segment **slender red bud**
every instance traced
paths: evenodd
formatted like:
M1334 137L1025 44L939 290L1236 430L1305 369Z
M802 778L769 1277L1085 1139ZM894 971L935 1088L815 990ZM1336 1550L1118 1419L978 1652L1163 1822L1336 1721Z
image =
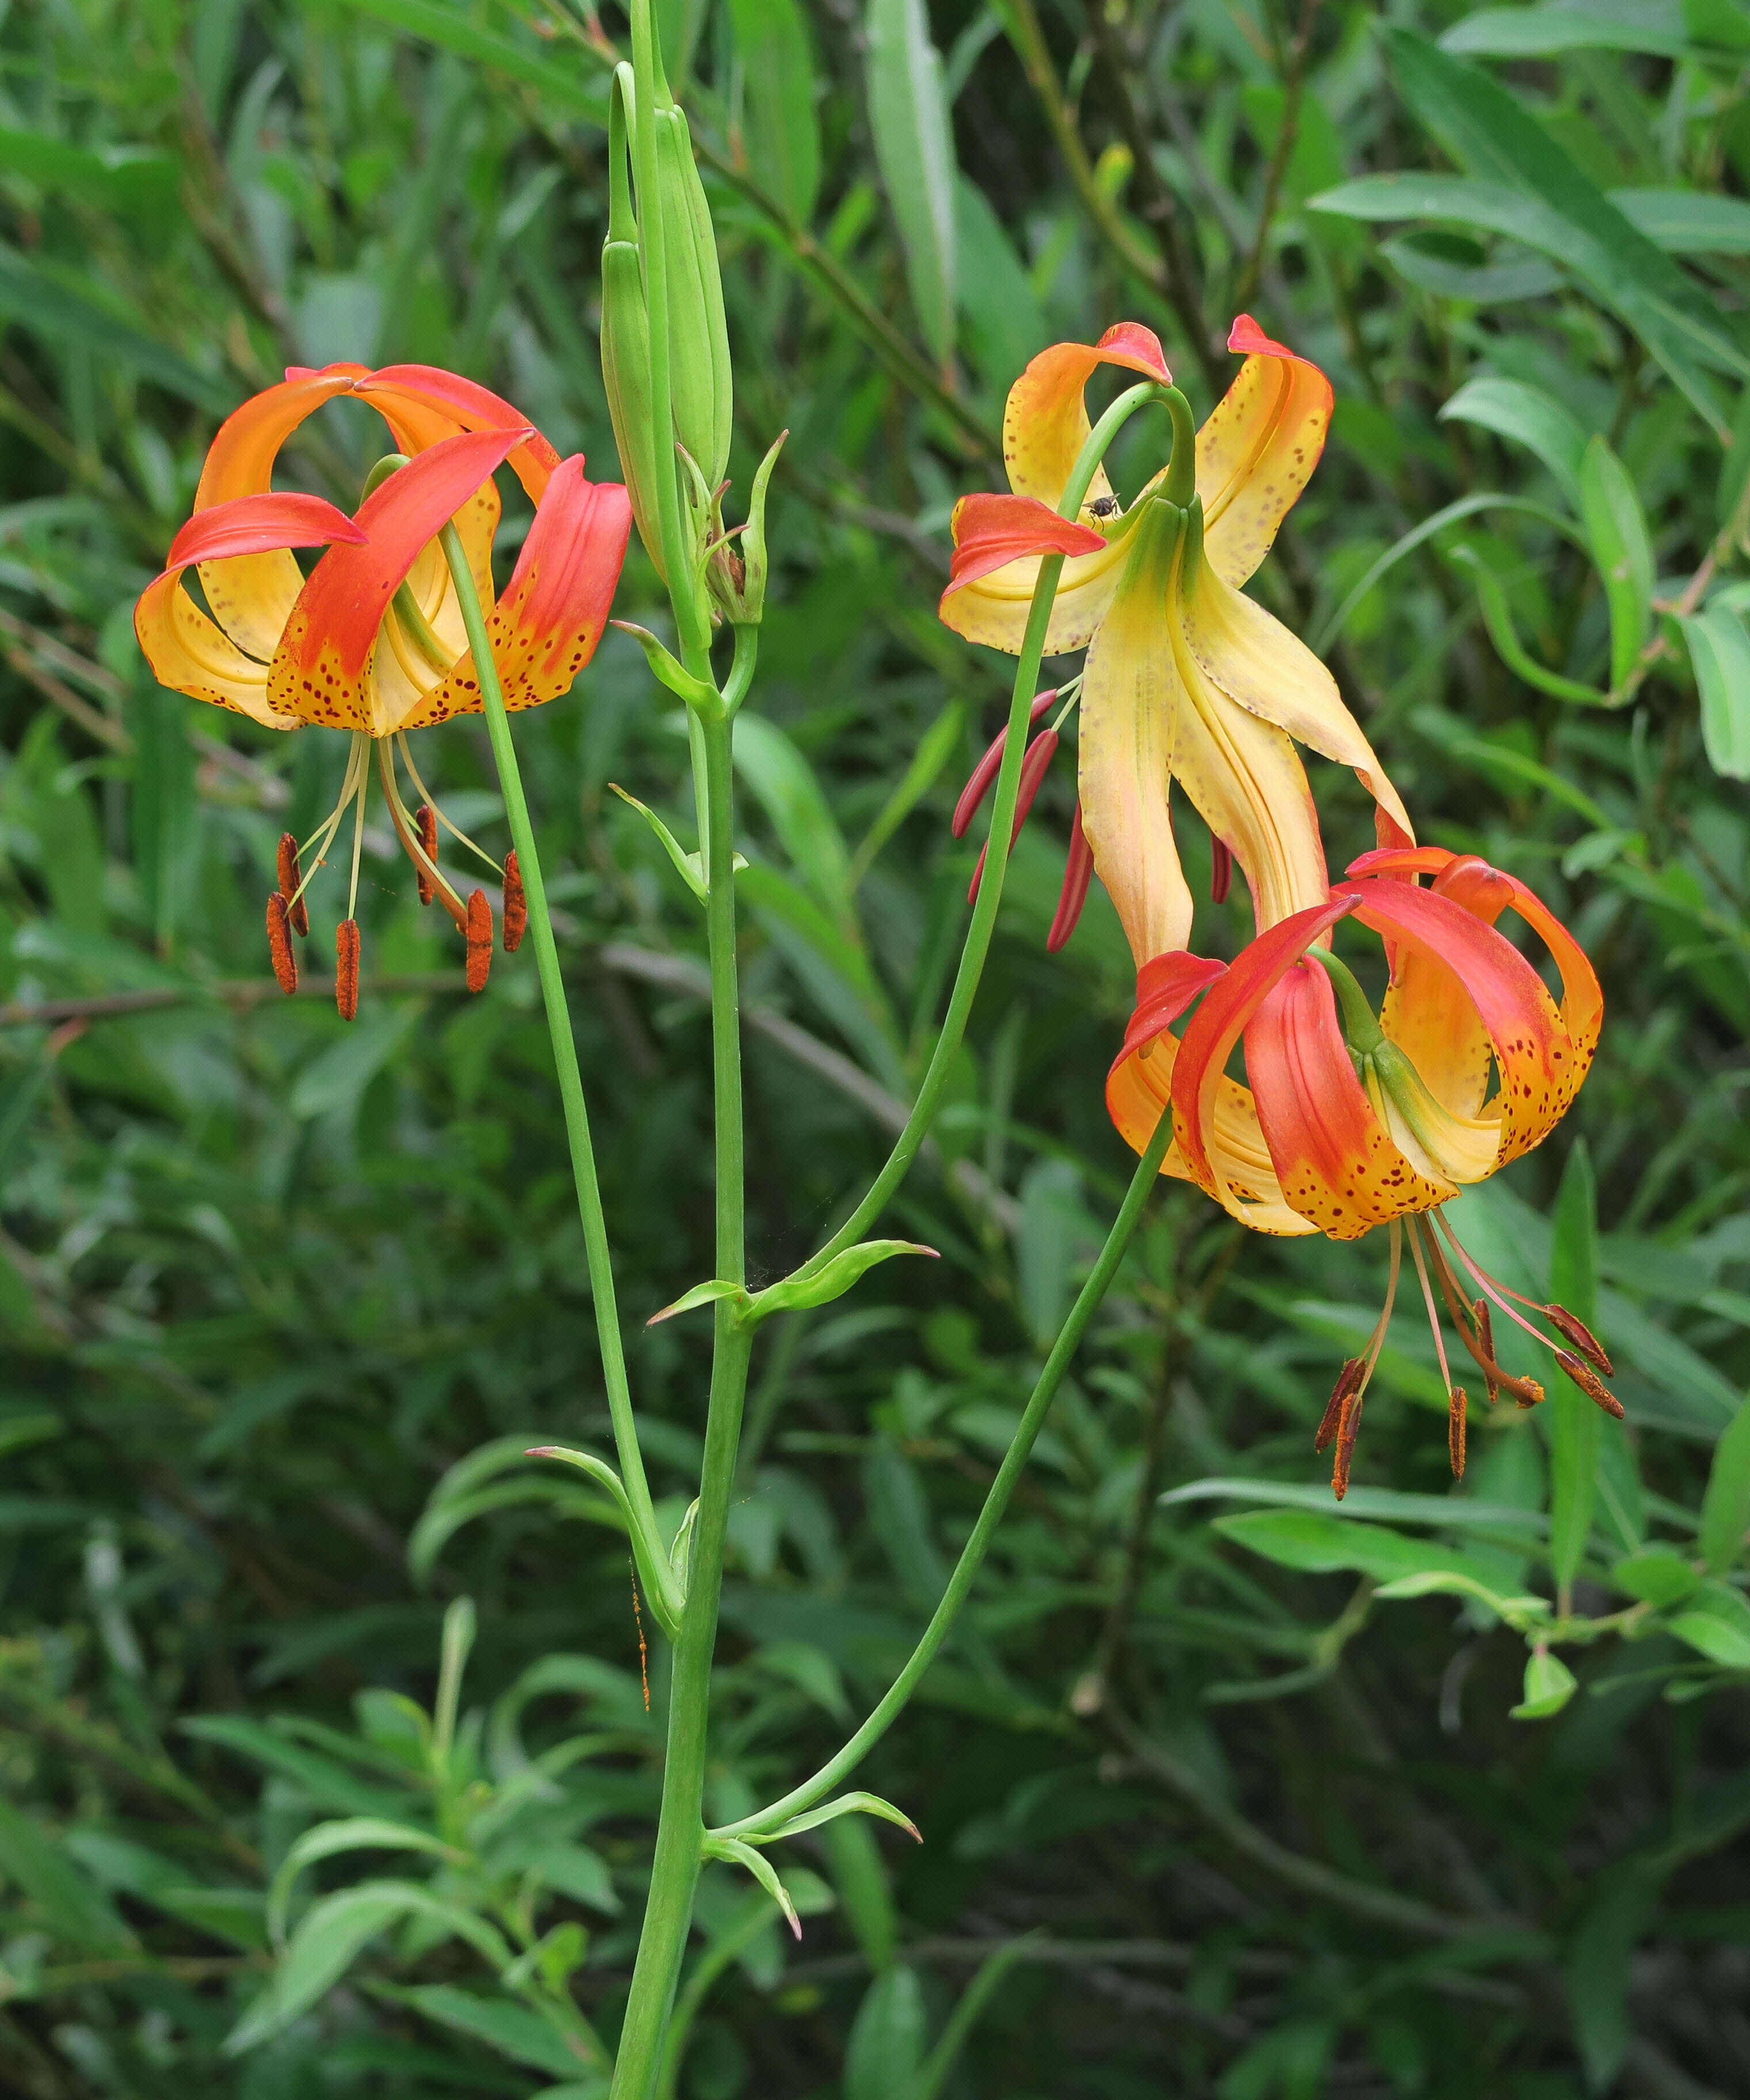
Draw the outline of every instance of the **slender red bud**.
M1232 864L1232 850L1224 840L1211 833L1211 864L1210 898L1213 903L1220 904L1226 901L1230 892Z
M289 920L285 897L277 891L270 894L267 908L267 929L274 976L281 990L289 995L296 992L298 979L297 964L289 936Z
M502 926L502 943L506 953L514 952L519 946L527 928L528 918L527 905L517 854L514 849L507 852L504 865Z
M298 894L302 884L295 835L288 832L282 834L277 848L277 876L280 895L285 900L290 930L302 937L310 931L307 909L303 898Z
M435 814L429 805L421 803L416 813L419 843L428 861L435 863L438 842ZM426 867L416 858L415 866L419 901L421 906L430 905L434 893L433 882Z
M957 839L963 836L999 771L1007 734L1007 724L997 735L976 766L956 805L950 825L951 835ZM1056 688L1037 695L1029 712L1029 728L1037 723L1058 697Z
M1452 1473L1456 1479L1462 1479L1465 1471L1466 1453L1466 1424L1467 1396L1463 1388L1453 1388L1449 1393L1448 1443Z
M1621 1403L1603 1383L1592 1367L1575 1354L1565 1350L1557 1350L1555 1353L1558 1362L1571 1381L1590 1399L1604 1411L1619 1419L1624 1417L1624 1410Z
M1341 1426L1344 1408L1360 1383L1364 1360L1358 1357L1347 1360L1342 1365L1324 1414L1315 1440L1315 1453L1322 1453Z
M493 939L492 913L484 890L476 888L468 899L466 924L466 978L469 993L479 993L487 985L491 964Z
M1067 867L1059 902L1046 942L1047 953L1056 953L1069 942L1078 922L1087 898L1093 871L1092 853L1085 835L1078 797L1073 817Z
M1607 1376L1614 1374L1614 1366L1606 1350L1577 1317L1560 1305L1549 1304L1542 1308L1545 1315L1576 1352Z
M349 1021L355 1018L358 1008L360 957L360 933L356 920L350 918L339 924L337 932L336 999L337 1008L342 1018Z
M1030 810L1059 742L1057 733L1048 729L1039 735L1028 748L1022 763L1010 843L1012 848ZM968 891L968 904L976 901L981 882L989 841L981 853Z

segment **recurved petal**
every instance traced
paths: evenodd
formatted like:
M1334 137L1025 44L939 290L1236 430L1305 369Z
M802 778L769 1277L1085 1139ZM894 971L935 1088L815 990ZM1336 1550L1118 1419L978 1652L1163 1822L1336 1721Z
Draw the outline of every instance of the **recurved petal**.
M1063 518L1048 505L1030 497L982 492L963 497L956 503L950 523L954 544L949 582L943 599L1023 557L1056 553L1068 556L1086 556L1106 551L1106 541L1096 530Z
M1353 1239L1393 1217L1433 1207L1457 1193L1452 1181L1425 1177L1397 1146L1363 1089L1339 1025L1329 977L1320 965L1303 957L1288 968L1262 1000L1245 1030L1246 1068L1260 1122L1286 1202L1330 1238Z
M381 734L399 723L377 721L367 681L384 615L421 552L528 432L521 427L452 436L421 453L386 480L361 506L356 521L370 538L368 545L331 548L304 585L269 670L269 704L302 721Z
M293 370L284 381L253 396L224 420L209 448L195 496L195 512L271 490L274 462L288 437L318 408L340 394L351 391L367 367L338 364L320 370ZM246 558L227 579L201 574L201 581L217 616L240 649L264 659L271 656L302 585L302 573L288 553L271 549Z
M1038 554L1025 554L944 593L938 612L945 624L971 642L1016 655L1020 651L1042 559ZM1045 646L1046 655L1066 654L1087 646L1105 615L1126 560L1126 547L1122 541L1109 546L1102 541L1100 551L1065 559L1055 597Z
M1423 947L1445 965L1474 1006L1490 1039L1501 1076L1501 1145L1497 1165L1505 1165L1539 1143L1563 1114L1585 1074L1591 1049L1580 1050L1543 983L1526 959L1494 928L1449 898L1388 880L1363 880L1344 886L1363 924L1397 942L1403 969L1413 944ZM1430 995L1444 988L1439 979L1430 978Z
M328 544L363 545L368 534L337 506L315 494L270 492L240 496L196 512L178 532L167 556L166 568L179 570L195 564L236 559L268 551Z
M1267 552L1282 520L1307 481L1322 452L1333 408L1333 389L1320 368L1265 336L1248 315L1235 320L1228 346L1246 355L1241 370L1197 435L1196 488L1204 503L1208 557L1219 575L1236 587L1252 575Z
M583 456L575 454L555 468L505 594L487 620L489 641L507 708L527 708L564 695L599 643L623 566L633 519L628 492L619 483L593 484L584 479ZM408 720L410 728L482 709L478 675L470 652Z
M267 704L267 665L245 652L196 606L183 585L181 568L168 570L148 585L136 604L134 623L140 646L160 684L247 716L271 729L298 727L298 717L277 712Z
M1107 330L1096 346L1069 343L1054 345L1034 356L1010 390L1004 413L1003 448L1012 488L1019 495L1033 496L1051 506L1058 503L1090 427L1082 399L1087 382L1102 363L1123 367L1168 384L1171 378L1157 338L1139 324L1121 323ZM1111 492L1104 469L1097 470L1087 493L1088 501Z
M400 449L412 454L459 433L516 429L527 434L506 457L531 498L538 504L560 458L555 449L517 408L485 387L453 373L426 365L408 364L383 368L365 377L357 390L382 413L401 442Z
M1186 643L1208 677L1237 705L1284 730L1322 756L1352 768L1381 810L1406 838L1413 839L1413 827L1395 788L1344 702L1327 667L1291 631L1216 572L1207 559L1210 540L1206 528L1205 554L1183 611Z

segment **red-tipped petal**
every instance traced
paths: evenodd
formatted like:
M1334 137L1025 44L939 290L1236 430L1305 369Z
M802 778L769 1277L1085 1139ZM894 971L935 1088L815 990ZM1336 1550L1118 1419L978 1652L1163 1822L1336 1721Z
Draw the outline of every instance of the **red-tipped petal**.
M1205 510L1205 552L1215 573L1237 589L1264 558L1285 517L1316 465L1324 446L1333 404L1333 388L1320 368L1265 336L1246 315L1235 323L1229 346L1245 352L1246 361L1197 435L1197 485Z
M1093 871L1093 857L1082 825L1080 799L1077 801L1073 818L1066 870L1060 896L1046 943L1048 954L1060 951L1071 938L1084 907Z
M943 602L959 589L1023 557L1054 553L1076 557L1104 550L1107 542L1097 531L1062 517L1048 505L1029 496L981 492L963 497L956 504L952 521L954 545L949 585L942 595Z
M408 440L403 450L423 450L457 431L519 430L524 435L505 457L532 500L540 504L560 457L556 450L513 404L471 380L439 368L410 364L382 368L368 375L356 389Z
M951 836L962 838L999 771L1008 731L1006 722L976 765L957 803L950 824ZM1033 702L1029 713L1029 727L1035 725L1058 697L1056 688L1039 694Z
M1262 355L1287 358L1296 355L1288 347L1267 337L1250 314L1241 314L1232 323L1227 346L1230 351L1246 355Z
M270 551L327 544L363 545L368 535L337 507L319 496L311 494L268 492L240 496L196 512L178 532L166 558L166 570Z
M1114 1072L1125 1060L1170 1028L1200 993L1227 973L1225 963L1175 950L1150 958L1139 971L1136 1000L1122 1049L1112 1068Z
M1120 323L1108 329L1097 345L1060 342L1036 354L1012 387L1005 407L1003 443L1011 486L1019 494L1054 505L1059 501L1090 426L1082 398L1087 382L1101 364L1113 364L1168 384L1171 377L1157 338L1141 324ZM1104 470L1097 470L1088 493L1091 497L1109 492Z

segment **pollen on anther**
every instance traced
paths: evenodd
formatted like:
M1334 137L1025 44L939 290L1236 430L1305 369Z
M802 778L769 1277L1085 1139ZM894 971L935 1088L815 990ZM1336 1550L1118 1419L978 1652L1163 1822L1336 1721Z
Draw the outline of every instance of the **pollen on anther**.
M1449 1392L1448 1444L1451 1469L1454 1478L1462 1479L1466 1467L1467 1395L1462 1388L1452 1388Z
M507 954L516 951L527 929L528 916L527 900L516 850L507 851L504 865L503 900L501 935L503 946Z
M1552 1304L1543 1308L1545 1315L1578 1354L1607 1376L1612 1374L1614 1367L1608 1354L1583 1321L1564 1307Z
M469 993L479 993L487 985L491 964L493 938L492 916L490 904L483 889L475 889L468 899L466 927L466 980Z
M421 802L415 814L420 845L428 862L435 863L438 840L435 814L430 805ZM419 901L421 906L430 905L434 893L432 880L425 866L416 862L416 873Z
M1574 1353L1566 1350L1556 1350L1556 1360L1570 1379L1602 1410L1619 1419L1625 1414L1623 1405L1607 1388L1591 1366Z
M356 920L350 918L341 923L337 930L336 1000L342 1017L349 1021L355 1018L358 1007L360 957L360 933Z
M298 966L291 946L289 915L285 898L278 891L270 893L267 910L267 929L273 973L281 990L289 995L295 993L298 985Z
M298 894L302 883L297 841L293 833L282 833L277 849L277 875L280 895L286 900L290 929L300 936L308 935L309 924L306 904Z

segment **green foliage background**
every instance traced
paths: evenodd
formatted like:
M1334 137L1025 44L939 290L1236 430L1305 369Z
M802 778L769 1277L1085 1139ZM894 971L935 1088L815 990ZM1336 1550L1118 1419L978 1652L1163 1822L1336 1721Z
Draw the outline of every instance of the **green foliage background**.
M1598 958L1610 1005L1600 1060L1544 1152L1458 1207L1473 1246L1522 1287L1593 1295L1629 1408L1475 1418L1467 1495L1485 1508L1355 1495L1338 1518L1310 1440L1338 1361L1372 1321L1382 1250L1247 1239L1193 1191L1168 1184L1050 1427L961 1631L866 1782L922 1825L783 1849L813 1912L799 1946L725 1868L708 1869L687 2096L1731 2093L1750 2085L1750 655L1744 577L1750 16L1737 0L1589 3L1462 15L1417 0L666 0L670 52L691 53L688 99L725 254L743 488L769 438L790 433L756 701L741 748L752 1248L781 1273L828 1229L881 1156L928 1043L976 840L953 843L946 812L999 712L1006 668L934 617L954 497L994 483L1000 406L1025 359L1118 319L1158 329L1206 410L1232 370L1225 329L1245 307L1333 376L1329 451L1254 588L1327 655L1427 838L1477 850L1532 882ZM308 832L337 782L338 740L258 730L156 690L130 636L217 420L289 363L419 360L499 387L566 449L615 471L593 337L604 220L605 46L621 20L531 0L15 0L0 20L0 2085L33 2100L601 2091L455 1917L527 1926L556 1990L610 2039L622 2004L656 1795L624 1542L592 1494L514 1458L606 1427L580 1242L530 958L500 959L479 999L384 839L368 848L364 1005L280 999L260 932L275 839ZM1115 918L1097 893L1068 951L1044 955L1073 790L1061 763L1021 838L974 1033L931 1158L888 1227L940 1248L822 1312L773 1323L756 1365L726 1600L716 1811L734 1816L820 1760L905 1654L963 1538L1051 1330L1129 1172L1100 1094L1132 990ZM677 1523L699 1449L703 1322L638 1323L709 1272L708 1110L699 915L617 783L692 843L672 704L621 637L565 700L518 720L574 990L648 1451ZM267 1981L265 1890L299 1833L326 1818L447 1816L452 1852L365 1846L310 1868L291 1917L368 1878L424 1890L324 1919L340 1987L250 2049L223 2049ZM1370 1401L1357 1480L1412 1498L1447 1491L1438 1380L1407 1313ZM1600 1637L1536 1658L1477 1591L1376 1602L1406 1568L1464 1575L1497 1597L1569 1595ZM375 448L365 415L330 410L288 458L300 483L350 505ZM478 724L426 740L421 760L460 821L504 843ZM478 1608L449 1781L428 1747L447 1604ZM1313 761L1333 864L1373 843L1346 778ZM1231 952L1244 899L1200 918L1200 944ZM619 610L649 613L655 576L635 553ZM1208 845L1193 818L1180 844L1197 884Z

